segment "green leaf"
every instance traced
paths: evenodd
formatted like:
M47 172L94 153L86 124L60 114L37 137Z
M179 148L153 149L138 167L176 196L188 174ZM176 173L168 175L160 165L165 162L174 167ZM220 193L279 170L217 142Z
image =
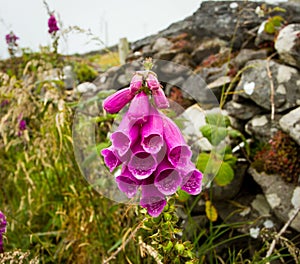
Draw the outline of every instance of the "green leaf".
M275 27L279 27L283 24L284 20L284 18L280 16L275 16L271 18L272 22Z
M275 32L275 28L274 24L270 21L266 22L266 23L264 27L264 31L269 34L274 34Z
M220 186L225 186L227 185L233 180L234 176L234 172L232 168L228 163L224 162L223 162L220 167L218 172L215 178L214 179L216 183Z
M202 135L207 138L212 145L216 146L223 140L224 140L227 135L227 128L213 125L206 125L202 127L201 126L200 132L201 130Z
M232 167L234 167L236 163L237 159L236 157L231 154L226 154L224 157L223 161L227 163Z
M220 126L225 127L230 126L230 118L229 120L228 116L225 116L219 113L210 113L212 114L207 114L205 118L206 119L206 123L210 125Z

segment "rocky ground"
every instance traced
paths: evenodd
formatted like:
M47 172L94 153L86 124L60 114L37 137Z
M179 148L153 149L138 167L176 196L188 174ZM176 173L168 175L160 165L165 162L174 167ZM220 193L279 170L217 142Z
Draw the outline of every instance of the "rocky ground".
M127 87L133 72L141 68L141 62L147 57L153 57L155 64L154 69L170 100L179 104L179 108L174 107L176 113L190 120L194 126L191 132L186 133L187 141L199 142L200 152L210 152L211 145L203 137L199 129L205 124L205 113L219 106L220 101L224 109L223 114L229 116L233 128L238 130L245 136L253 152L257 145L269 143L279 130L285 132L297 150L294 157L287 157L286 163L295 158L295 163L299 163L300 127L300 4L282 3L279 7L257 2L212 2L208 1L203 3L193 15L172 25L155 35L150 36L131 44L131 50L125 65L114 67L99 75L93 84L82 84L79 91L95 91ZM214 197L213 201L222 220L229 222L238 222L253 221L252 230L261 230L265 228L275 228L279 230L297 211L300 206L300 177L291 179L280 171L269 174L255 166L254 156L245 155L238 147L234 153L238 158L233 182L224 187L213 186ZM194 218L202 226L204 210L202 199L194 209ZM294 235L300 232L300 214L289 224ZM230 143L233 149L242 142ZM249 228L240 232L249 232ZM288 169L285 174L289 174Z

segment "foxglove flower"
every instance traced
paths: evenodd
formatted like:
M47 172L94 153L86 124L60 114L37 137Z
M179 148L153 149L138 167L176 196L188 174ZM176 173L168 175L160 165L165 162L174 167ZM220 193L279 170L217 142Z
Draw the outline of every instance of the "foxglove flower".
M128 152L130 148L137 139L139 135L139 127L129 120L128 113L126 113L123 117L123 118L117 130L118 131L113 132L111 136L112 145L113 145L118 154L121 159L121 160L125 160L121 158Z
M150 104L149 99L146 93L142 91L134 97L131 103L127 113L129 119L137 123L145 123L149 114L150 108Z
M111 172L118 167L121 163L120 159L118 157L115 153L115 151L113 147L112 146L108 148L102 150L101 153L104 158L104 161L107 167L109 168L110 172Z
M163 121L160 115L157 110L153 107L151 105L148 118L148 122L147 122L142 126L141 131L142 140L141 144L144 150L149 153L154 154L158 153L161 149L164 143L163 138Z
M123 107L133 99L134 95L135 94L131 93L131 89L129 88L125 88L120 90L106 98L103 102L103 107L107 112L112 114L115 113L119 112Z
M146 80L147 84L150 89L150 90L154 91L152 90L158 90L160 88L160 84L156 76L157 75L152 72L149 72L149 73Z
M163 160L159 165L156 170L155 173L155 177L154 184L161 193L165 195L171 195L175 193L181 185L182 181L182 180L181 176L179 172L175 167L170 164L168 160Z
M6 226L7 224L5 215L0 211L0 253L3 253L4 249L3 244L3 233L7 232L6 231Z
M198 195L201 191L201 184L203 176L201 172L195 168L195 165L190 162L191 163L187 164L185 168L181 169L182 181L182 185L181 189L188 193L192 195Z
M128 169L128 167L124 165L123 167L120 175L116 177L116 181L119 189L124 193L125 193L128 198L131 198L135 196L136 194L138 189L142 182L136 179Z
M57 25L57 21L54 15L52 14L51 14L48 20L48 32L51 34L56 32L60 29L59 28Z
M167 98L166 97L162 88L160 88L158 89L152 90L152 94L154 101L155 104L158 109L162 109L167 108L169 107L169 103Z
M191 160L192 153L190 148L186 143L179 129L173 121L158 111L157 108L160 109L169 107L169 102L165 95L155 74L149 70L141 72L136 72L131 81L129 87L117 92L106 99L103 104L104 109L110 113L116 113L122 109L130 101L130 105L119 126L115 132L111 135L112 146L102 151L101 153L107 166L111 172L120 165L122 166L121 173L116 178L116 182L120 190L129 198L133 198L137 193L139 188L141 188L141 194L140 205L148 210L149 215L156 217L162 212L166 204L166 196L172 195L180 188L190 194L195 195L199 194L201 190L202 173L195 168ZM152 96L154 107L150 102L149 97Z
M26 120L22 119L21 121L20 119L19 126L19 130L22 131L26 130Z
M166 204L166 199L164 195L154 186L152 181L147 180L141 185L142 195L140 202L140 205L145 208L146 208L150 216L155 217L159 216L163 210Z
M9 46L17 46L17 45L16 41L20 38L18 37L11 31L10 33L5 36L6 42Z
M133 77L131 80L130 85L130 89L133 94L137 92L142 87L143 83L143 73L141 73L137 72Z
M174 122L169 118L165 116L164 118L163 116L164 126L164 138L166 142L169 151L168 156L168 158L171 164L175 167L182 167L186 166L189 162L192 155L190 148L186 143L181 133L181 132Z
M156 157L147 152L142 148L140 143L138 142L132 149L132 156L128 164L129 171L134 175L134 177L140 180L148 178L155 170L157 166L157 164Z

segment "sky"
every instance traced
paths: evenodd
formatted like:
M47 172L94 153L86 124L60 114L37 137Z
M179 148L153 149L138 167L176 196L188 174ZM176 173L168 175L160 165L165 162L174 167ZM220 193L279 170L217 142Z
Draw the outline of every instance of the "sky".
M201 0L90 0L84 0L80 1L70 0L47 0L48 5L60 22L63 29L73 26L77 26L83 29L87 32L90 30L92 36L99 39L109 46L117 44L119 39L125 37L130 41L134 41L155 33L167 27L172 23L183 19L188 16L193 14L200 6ZM38 51L40 46L50 45L52 40L48 32L47 22L48 18L47 10L42 0L28 0L24 1L16 0L0 0L0 59L8 57L7 47L4 36L12 30L20 39L18 41L19 46L23 48L29 48L34 51ZM86 52L103 48L103 44L99 41L92 40L92 37L85 33L78 33L73 32L64 35L59 44L60 50L63 54L85 53Z

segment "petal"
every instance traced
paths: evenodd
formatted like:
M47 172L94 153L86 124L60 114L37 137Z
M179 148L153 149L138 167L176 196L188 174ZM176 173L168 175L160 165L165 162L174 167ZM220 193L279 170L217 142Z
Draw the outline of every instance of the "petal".
M122 171L120 175L116 177L116 181L119 189L124 193L125 193L128 198L131 198L135 196L139 187L141 184L141 182L135 179L126 166L123 166Z
M128 115L129 119L135 122L141 123L145 123L147 120L148 114L149 116L150 104L149 99L145 92L141 92L135 96L132 101L128 110Z
M182 184L182 182L181 171L177 170L168 160L169 159L164 159L158 166L154 174L155 175L154 184L158 189L159 191L165 195L173 195Z
M130 89L133 94L137 92L142 86L143 82L143 74L138 72L136 73L135 74L131 80L130 85Z
M174 194L181 185L182 181L182 179L179 174L179 173L176 169L172 168L170 168L168 169L162 170L156 177L154 183L158 190L165 195L170 195Z
M113 145L122 161L123 161L123 158L125 155L129 150L130 146L131 146L135 143L138 138L139 134L139 127L129 120L128 115L129 114L125 114L117 130L118 131L113 132L110 137L111 140Z
M152 155L144 151L139 143L133 147L132 151L133 153L131 158L128 164L129 171L139 180L148 178L155 170L157 166L157 162L154 155Z
M146 80L147 84L151 91L152 90L156 90L160 88L160 84L157 78L155 73L151 72L149 72L149 73Z
M142 141L141 143L144 150L149 153L154 154L158 153L161 149L164 143L163 138L163 121L156 109L151 106L150 108L150 112L148 118L148 122L147 122L143 125L141 129Z
M109 168L110 172L111 172L117 167L121 164L121 162L117 156L114 151L114 149L112 146L108 148L102 150L101 153L104 158L104 161L107 167Z
M189 175L187 182L183 185L181 189L185 191L190 194L194 195L198 195L201 191L201 187L202 179L203 176L201 172L196 169Z
M107 112L112 113L116 113L120 111L124 106L132 100L134 96L131 92L130 88L125 88L120 90L106 98L103 102L103 107Z
M158 88L160 89L152 90L152 94L154 101L154 102L157 107L157 108L162 109L170 107L169 106L169 104L168 100L165 95L163 90L161 89L163 88Z
M163 116L164 126L164 138L169 151L168 154L168 158L171 163L174 167L183 167L187 165L190 161L190 159L192 155L190 148L186 143L182 135L180 130L173 121L169 118L165 116Z
M150 185L142 185L142 197L140 201L140 205L145 208L146 208L150 216L155 217L159 216L160 214L163 210L166 204L166 200L163 194L160 192L158 190L153 184L148 184Z

